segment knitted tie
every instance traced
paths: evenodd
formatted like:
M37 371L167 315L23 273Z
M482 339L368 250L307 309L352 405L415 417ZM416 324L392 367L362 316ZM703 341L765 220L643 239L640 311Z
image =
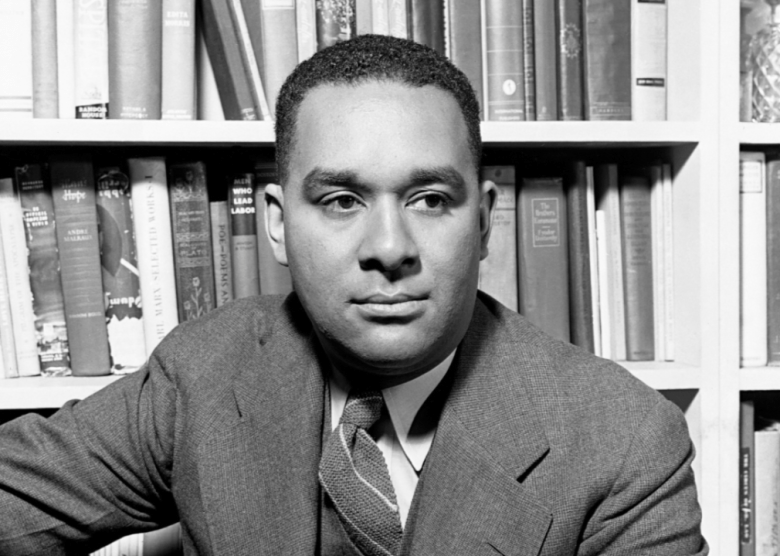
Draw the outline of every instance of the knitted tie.
M403 533L395 494L383 454L367 431L380 417L384 404L381 392L360 392L349 398L338 426L331 435L324 448L319 469L319 481L330 497L341 521L352 542L367 556L394 556L399 553Z

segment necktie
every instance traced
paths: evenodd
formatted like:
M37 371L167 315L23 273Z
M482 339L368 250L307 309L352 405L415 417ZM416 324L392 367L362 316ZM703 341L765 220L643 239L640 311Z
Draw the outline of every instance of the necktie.
M337 513L350 539L367 556L394 556L399 553L403 533L395 494L385 460L381 451L367 431L379 418L385 403L380 392L361 392L349 398L338 426L332 433L325 446L320 463L319 474L320 483L331 498Z

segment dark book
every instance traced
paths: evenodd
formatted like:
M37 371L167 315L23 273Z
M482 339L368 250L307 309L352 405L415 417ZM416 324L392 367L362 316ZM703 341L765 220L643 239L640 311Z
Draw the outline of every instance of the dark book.
M476 94L480 108L484 109L482 74L481 11L480 2L448 2L449 12L449 41L450 57L453 63L466 74Z
M534 0L522 0L523 20L523 51L524 75L525 119L529 121L536 121L536 98L534 36Z
M653 280L651 190L648 176L638 170L620 176L620 202L622 234L626 332L626 358L630 361L652 361L655 356Z
M355 0L327 0L316 3L316 20L318 49L321 50L342 41L348 40L355 37L357 33L356 24L356 11Z
M568 251L567 210L562 178L558 177L523 178L517 199L519 302L519 312L524 315L534 324L552 336L566 342L570 341L570 328L568 284Z
M485 5L486 60L487 66L487 95L488 121L520 121L525 120L524 56L523 12L521 3L507 0L486 0Z
M584 98L585 118L591 120L630 120L632 116L631 107L631 0L583 0L584 44Z
M550 0L535 0L533 9L534 29L534 46L536 101L536 120L543 121L558 120L558 100L557 95L558 87L557 80L555 14L555 3Z
M577 160L571 163L565 182L568 218L570 329L572 343L595 353L593 322L592 288L598 286L591 283L591 264L588 223L587 177L585 161Z
M108 3L108 16L109 98L108 115L110 119L161 119L162 61L162 11L160 0L117 0Z
M559 103L559 119L566 121L583 119L582 84L583 67L582 14L582 0L557 0L555 4L557 40L557 59Z
M218 307L234 299L231 249L230 242L230 223L228 206L226 201L210 201L211 230L214 274L216 291L216 303Z
M265 231L265 224L266 204L264 199L266 186L271 183L278 183L277 168L275 162L257 162L254 168L256 193L255 191L258 236L257 240L259 273L260 277L260 294L286 294L292 292L292 281L288 267L281 265L275 258L270 241Z
M239 33L229 6L230 0L205 0L200 4L203 35L213 70L225 118L229 120L260 120L260 113L249 76L250 71L238 41Z
M214 309L216 296L215 292L210 215L205 166L202 162L170 164L168 170L174 261L179 322L195 319Z
M57 240L60 256L61 271L72 373L76 376L106 375L111 371L103 294L94 175L91 159L87 156L52 156L49 161L56 222Z
M181 120L190 120L197 119L196 64L196 27L195 0L162 0L163 18L162 43L162 66L161 115L162 119Z
M236 299L260 294L260 287L257 246L257 234L254 177L253 173L242 173L233 176L230 180L228 191L228 206L230 210L230 234L233 277L233 291Z
M767 263L768 337L768 365L780 365L780 158L776 155L766 163L767 242Z
M430 47L435 50L440 54L445 55L445 39L444 26L445 4L444 0L410 0L409 5L409 11L411 35L412 40Z
M130 181L128 175L117 167L105 167L97 170L97 210L100 227L100 246L103 288L106 302L105 314L111 359L111 371L116 374L123 374L139 369L146 360L146 353L142 318L143 314L133 221Z
M739 464L739 528L740 556L755 556L755 524L754 501L755 494L754 475L755 464L754 460L755 450L754 436L755 424L755 409L753 400L741 400L740 405L740 430L739 441L740 445Z
M42 164L31 164L14 168L15 187L20 199L26 234L30 285L32 297L38 355L40 362L41 374L45 376L70 376L68 341L60 267L60 258L57 241L52 193L47 168Z

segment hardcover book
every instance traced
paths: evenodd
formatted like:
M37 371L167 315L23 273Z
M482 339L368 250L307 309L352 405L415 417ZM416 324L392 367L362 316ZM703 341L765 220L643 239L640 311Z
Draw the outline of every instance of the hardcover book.
M553 121L558 119L558 86L556 57L555 2L548 0L535 0L533 9L534 25L534 41L536 100L536 120L543 121Z
M536 121L536 83L535 70L534 5L534 0L522 0L524 52L523 56L524 66L524 75L525 119L529 121Z
M667 114L667 5L666 0L632 0L631 25L631 95L632 119L639 121L651 121L666 120Z
M38 118L58 118L59 112L57 57L56 0L35 0L31 2L32 14L32 80L33 94L33 117Z
M375 34L390 35L389 22L389 0L371 0L372 26L372 32Z
M56 7L57 74L58 84L58 101L59 105L58 114L59 119L72 119L76 117L75 100L75 67L74 8L72 0L57 0Z
M755 524L755 556L765 556L776 555L780 546L780 432L777 423L772 423L754 432L754 451L755 455L754 470L755 488L754 492ZM763 421L770 421L759 418L758 426Z
M73 3L74 17L74 26L73 30L74 46L75 117L79 119L105 119L108 114L109 90L108 33L108 17L107 0L95 0L88 2L77 2Z
M482 70L482 48L481 44L482 24L480 2L448 2L449 16L448 23L450 60L465 73L474 89L480 107L484 109Z
M161 115L162 119L177 120L197 120L196 91L196 29L195 0L163 0L162 11L162 56Z
M767 243L767 260L768 340L768 365L780 365L780 158L775 158L776 154L766 163Z
M33 73L31 23L31 3L27 0L0 2L0 34L3 38L3 45L13 45L13 49L6 46L0 49L0 106L0 119L25 119L33 117Z
M298 62L301 62L311 57L317 50L316 10L315 2L311 0L296 0L296 29L298 53Z
M525 101L523 47L524 41L522 3L503 0L486 0L485 6L486 18L485 26L486 40L487 82L487 95L488 121L525 121Z
M231 257L229 208L226 201L212 201L210 205L211 232L216 301L218 307L234 299L233 288L232 255Z
M590 351L594 352L592 289L595 285L591 281L591 267L597 263L591 259L588 217L587 180L585 161L577 160L571 163L565 182L568 217L570 328L572 343Z
M410 36L408 17L408 6L406 0L387 0L388 4L388 17L389 35L407 40Z
M754 436L755 422L755 408L753 400L740 400L740 428L739 441L740 445L739 462L739 540L740 544L739 551L740 556L755 556L755 507L754 503L755 489L754 477L755 467L755 441Z
M94 175L91 159L86 156L52 156L49 160L61 269L71 366L73 376L91 376L110 374L110 361L103 294Z
M254 175L250 173L235 174L230 180L228 192L228 204L230 211L230 224L231 252L233 276L233 291L236 299L260 294L260 288L257 245L257 234Z
M271 244L266 232L265 219L266 210L265 195L265 187L271 183L278 183L278 177L275 162L264 163L260 162L255 164L255 197L257 229L258 235L257 241L260 282L260 294L286 294L292 292L292 285L291 276L288 268L278 263L273 253Z
M11 313L10 296L5 257L3 245L2 232L2 227L0 224L0 379L7 378L15 378L19 376L16 354L13 325ZM0 217L2 214L2 207L0 207Z
M435 50L440 54L445 55L444 19L445 9L445 0L410 0L409 6L410 18L411 39L417 42L430 47Z
M583 64L582 23L582 5L581 0L557 0L555 4L556 29L557 79L559 95L559 119L566 121L583 120L582 83Z

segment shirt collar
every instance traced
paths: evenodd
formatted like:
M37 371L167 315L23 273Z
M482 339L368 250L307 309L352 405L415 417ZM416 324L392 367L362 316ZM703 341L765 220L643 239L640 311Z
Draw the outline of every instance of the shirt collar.
M439 384L448 370L455 355L454 350L438 365L422 375L402 384L381 390L398 440L407 457L416 471L420 471L432 444L435 431L435 427L423 427L427 432L423 434L410 435L410 430L416 416L423 404ZM335 367L330 377L331 428L335 429L339 422L347 400L350 385L342 374Z

